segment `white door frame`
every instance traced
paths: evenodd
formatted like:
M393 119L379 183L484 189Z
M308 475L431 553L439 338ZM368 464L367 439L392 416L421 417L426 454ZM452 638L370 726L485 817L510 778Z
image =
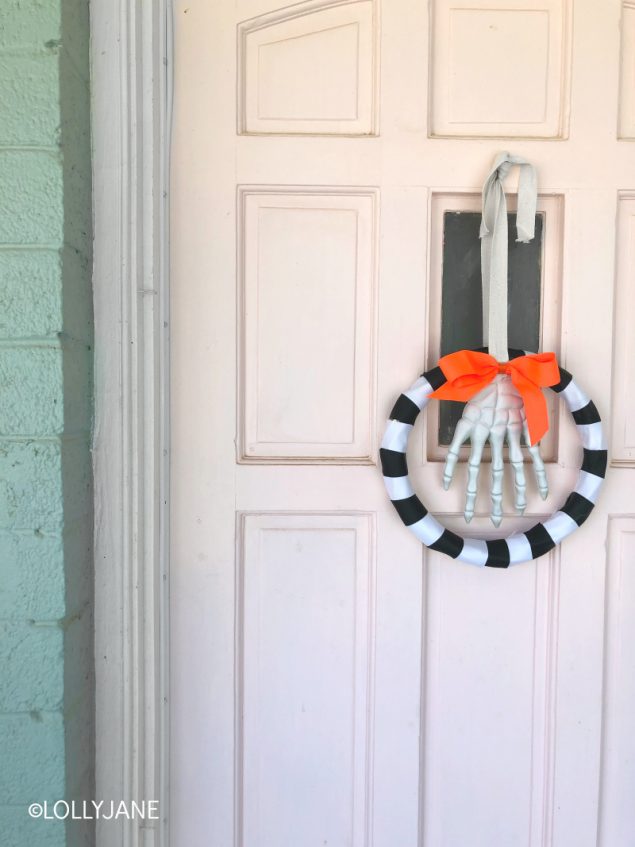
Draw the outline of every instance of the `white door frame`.
M159 800L160 821L103 821L97 824L98 847L166 847L168 807L168 374L168 160L172 65L170 0L117 0L91 4L91 60L94 222L95 396L94 452L95 509L96 800Z

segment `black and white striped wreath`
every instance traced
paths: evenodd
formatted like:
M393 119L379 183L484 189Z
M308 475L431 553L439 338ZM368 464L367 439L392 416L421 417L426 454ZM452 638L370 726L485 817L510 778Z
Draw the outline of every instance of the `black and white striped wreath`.
M381 444L380 453L384 482L392 503L403 522L424 545L468 564L504 568L540 557L553 548L582 524L592 511L606 472L607 454L600 416L595 405L564 368L560 368L560 382L550 388L562 396L575 421L583 448L583 459L576 486L560 509L545 521L538 523L525 532L517 532L501 539L487 540L461 536L443 527L429 512L414 492L408 474L406 453L409 437L418 414L428 403L430 394L445 383L446 379L440 367L436 367L421 376L395 403ZM523 355L524 351L509 349L510 359Z

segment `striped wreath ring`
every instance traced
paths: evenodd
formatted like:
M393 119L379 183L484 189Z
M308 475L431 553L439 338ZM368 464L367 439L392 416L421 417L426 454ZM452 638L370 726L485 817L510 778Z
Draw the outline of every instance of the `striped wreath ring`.
M545 521L538 523L525 532L517 532L501 539L487 540L471 537L463 537L443 527L429 512L413 491L408 474L406 455L408 440L417 416L427 404L433 391L445 384L446 378L441 368L437 366L420 377L395 403L381 445L380 453L384 482L392 503L403 522L425 546L471 565L504 568L540 557L553 548L582 524L592 511L606 472L607 454L600 416L595 405L564 368L559 368L560 381L550 389L562 396L575 421L583 448L583 459L576 486L560 509ZM509 349L510 359L523 355L523 351Z

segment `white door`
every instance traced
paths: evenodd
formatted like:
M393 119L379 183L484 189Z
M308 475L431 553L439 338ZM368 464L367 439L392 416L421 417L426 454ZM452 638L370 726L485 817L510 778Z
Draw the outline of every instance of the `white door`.
M627 2L572 0L311 0L287 7L274 0L180 0L176 3L172 221L171 834L174 847L631 847L635 830L635 668L629 647L635 636L635 352L633 345L635 245L635 13ZM424 549L404 527L386 497L377 460L383 424L397 395L435 362L448 338L468 338L475 324L464 304L473 296L480 188L496 152L506 149L530 159L538 169L540 226L533 254L517 252L510 332L552 351L594 400L612 433L609 471L599 504L580 530L538 561L505 570L470 567ZM576 430L562 404L551 403L551 431L543 446L551 492L545 503L530 483L525 517L515 516L507 479L503 533L527 528L558 508L572 488L581 459ZM464 462L449 492L442 490L444 423L434 403L416 428L409 463L415 487L440 521L460 533L466 477ZM489 519L488 473L484 473L471 533L497 537Z

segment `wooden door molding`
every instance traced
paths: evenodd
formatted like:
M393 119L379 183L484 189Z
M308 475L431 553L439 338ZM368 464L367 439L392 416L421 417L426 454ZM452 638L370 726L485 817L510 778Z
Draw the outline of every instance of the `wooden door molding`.
M91 11L91 55L94 219L95 399L94 451L95 501L96 799L127 800L159 800L161 814L153 829L151 821L112 821L97 827L98 847L167 845L168 693L167 603L168 583L168 166L172 63L170 0L120 0L107 4L95 4Z

